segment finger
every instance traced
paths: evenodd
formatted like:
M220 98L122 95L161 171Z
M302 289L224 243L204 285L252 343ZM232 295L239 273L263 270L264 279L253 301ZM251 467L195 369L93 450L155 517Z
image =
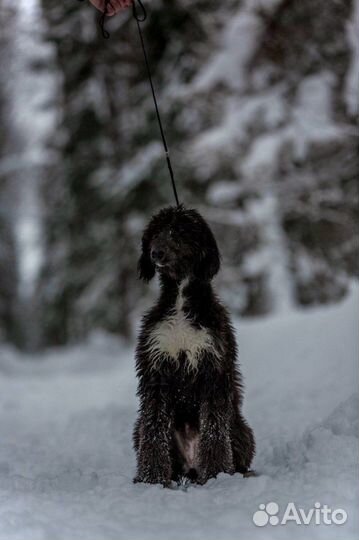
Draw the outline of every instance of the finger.
M107 9L107 15L111 16L116 14L120 11L130 7L132 4L132 0L111 0L108 2Z
M130 7L132 5L133 1L131 0L111 0L112 5L113 4L116 13L122 9L125 9Z
M106 4L105 0L101 0L101 10L103 13L106 7L106 15L108 16L112 16L116 14L119 10L119 9L115 0L111 0Z
M121 10L131 6L132 2L132 0L110 0L107 4L107 8L106 13L108 16L112 16L119 12ZM104 12L106 3L105 0L90 0L91 3L98 9L103 12Z
M114 6L113 5L113 1L112 1L107 4L107 9L106 13L108 16L112 16L116 14L117 12Z

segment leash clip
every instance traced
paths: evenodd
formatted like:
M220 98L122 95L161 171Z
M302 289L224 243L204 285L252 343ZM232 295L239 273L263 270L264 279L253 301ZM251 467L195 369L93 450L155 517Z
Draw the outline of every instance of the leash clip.
M137 0L142 12L142 15L140 15L137 11L136 4L136 0L133 0L133 15L137 22L143 22L145 21L147 17L147 13L145 8L141 0Z

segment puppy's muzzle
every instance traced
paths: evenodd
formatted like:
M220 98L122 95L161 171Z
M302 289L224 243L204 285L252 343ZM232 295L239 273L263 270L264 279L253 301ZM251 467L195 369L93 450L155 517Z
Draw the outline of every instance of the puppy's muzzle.
M164 250L160 248L153 248L151 251L151 257L152 261L156 264L161 265L166 263L166 254Z

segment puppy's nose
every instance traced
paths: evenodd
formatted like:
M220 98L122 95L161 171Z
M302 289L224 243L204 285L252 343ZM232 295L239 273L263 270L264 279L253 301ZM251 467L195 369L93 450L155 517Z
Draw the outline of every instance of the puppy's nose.
M151 257L154 262L162 262L164 258L165 255L164 250L160 249L155 249L155 248L151 250Z
M152 249L151 252L151 256L154 262L163 262L164 258L165 258L165 254L164 250L160 249Z

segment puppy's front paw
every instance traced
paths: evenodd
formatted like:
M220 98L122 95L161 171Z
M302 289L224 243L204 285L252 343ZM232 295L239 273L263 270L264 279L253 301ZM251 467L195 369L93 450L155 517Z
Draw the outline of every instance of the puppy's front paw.
M256 477L257 475L256 471L249 468L244 472L243 473L243 477L246 478L252 477Z
M211 465L209 462L206 467L202 467L197 479L197 484L204 485L209 479L213 478L217 478L217 475L223 472L227 474L233 475L235 472L235 468L231 463L227 464L223 464L220 466L214 463Z
M210 467L206 466L208 467L202 467L198 475L197 482L198 484L203 485L210 479L212 478L216 478L218 473L221 472L214 467Z
M144 482L144 480L142 476L138 475L136 475L133 479L133 483L136 484L136 483L140 483Z
M134 480L135 484L139 482L153 484L160 484L167 488L171 483L171 462L162 455L162 460L158 452L152 451L148 451L140 457L138 468L138 473Z
M217 475L213 475L211 476L206 473L203 473L199 475L196 481L197 484L202 485L206 484L207 481L211 478L216 478Z

